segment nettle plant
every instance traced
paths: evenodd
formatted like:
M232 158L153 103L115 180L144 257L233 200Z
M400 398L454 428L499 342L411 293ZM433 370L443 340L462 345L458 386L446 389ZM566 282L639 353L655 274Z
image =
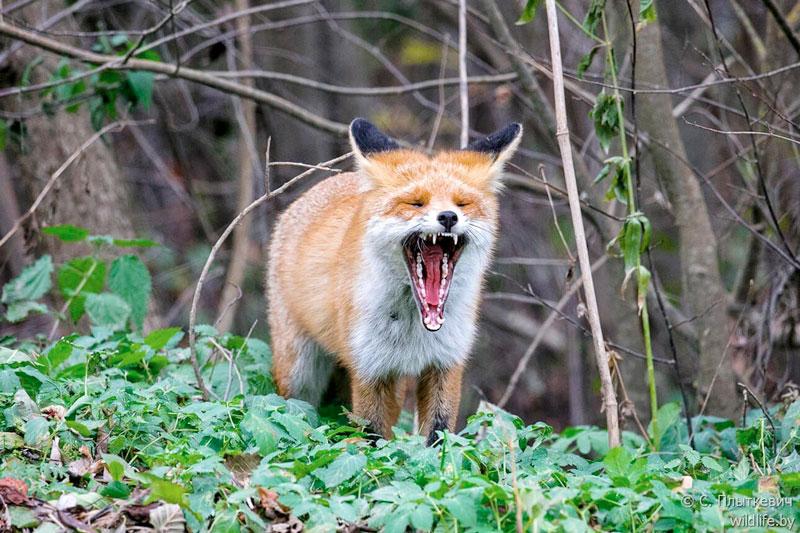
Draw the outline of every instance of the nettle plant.
M10 323L20 322L32 314L49 314L54 317L53 334L60 321L68 320L77 322L86 315L93 326L109 329L113 331L131 329L142 330L152 290L151 276L146 266L137 255L122 253L112 260L105 259L112 250L121 251L127 248L143 248L155 246L155 242L144 239L118 239L107 236L90 235L88 230L68 224L42 228L42 233L59 239L65 243L89 242L95 250L92 254L71 259L56 267L50 255L42 256L3 287L0 303L6 306L3 318ZM47 301L64 300L60 308L53 308Z
M605 51L605 75L613 88L608 92L604 88L597 96L593 108L589 113L600 148L607 157L593 183L608 182L606 200L619 202L626 206L626 217L618 234L608 245L608 249L622 258L624 267L623 293L629 285L634 285L645 351L652 425L655 433L659 433L659 415L647 296L652 276L650 270L642 264L642 256L651 244L652 226L647 216L638 209L634 179L635 156L629 149L625 128L624 100L618 89L618 69L614 48L609 35L605 12L606 0L592 0L582 24L564 9L567 18L595 43L579 62L577 69L578 76L582 77L593 62L598 52ZM652 0L641 0L639 17L642 23L654 22L656 14ZM531 21L541 0L528 0L517 23L524 24ZM619 146L619 154L610 155L615 139ZM603 37L598 36L601 29Z

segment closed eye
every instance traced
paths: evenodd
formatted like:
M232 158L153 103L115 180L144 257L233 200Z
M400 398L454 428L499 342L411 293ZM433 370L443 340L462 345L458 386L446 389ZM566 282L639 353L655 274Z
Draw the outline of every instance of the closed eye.
M456 205L457 207L462 208L467 206L471 204L469 202L465 202L461 201L463 202L457 202Z
M419 208L424 206L424 203L421 201L411 201L413 202L408 202L408 205L415 207L415 208Z

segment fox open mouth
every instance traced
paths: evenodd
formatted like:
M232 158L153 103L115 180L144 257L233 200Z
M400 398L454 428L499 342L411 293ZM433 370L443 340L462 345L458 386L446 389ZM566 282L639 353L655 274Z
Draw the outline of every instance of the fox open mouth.
M434 234L416 233L407 237L402 244L414 296L420 311L423 324L429 331L438 331L444 322L444 308L449 292L456 264L466 243L466 236L450 233L438 233Z

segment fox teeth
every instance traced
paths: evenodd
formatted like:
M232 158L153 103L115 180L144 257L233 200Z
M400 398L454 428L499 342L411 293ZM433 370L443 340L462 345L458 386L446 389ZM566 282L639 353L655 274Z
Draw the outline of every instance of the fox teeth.
M454 245L457 245L458 239L458 235L456 234L452 234L453 242L454 240Z
M432 242L435 246L437 238L437 234L433 234L432 237Z

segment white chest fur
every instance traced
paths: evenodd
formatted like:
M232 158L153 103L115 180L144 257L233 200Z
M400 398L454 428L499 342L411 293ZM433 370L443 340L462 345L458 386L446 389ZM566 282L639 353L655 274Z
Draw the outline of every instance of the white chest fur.
M410 283L399 244L380 243L380 239L370 239L368 232L359 276L354 285L357 319L349 339L357 373L364 381L375 381L387 375L417 376L431 366L448 368L467 360L476 330L476 314L483 272L488 261L489 252L467 245L455 269L449 296L445 306L445 322L439 331L430 332L422 325L419 311L412 295Z

